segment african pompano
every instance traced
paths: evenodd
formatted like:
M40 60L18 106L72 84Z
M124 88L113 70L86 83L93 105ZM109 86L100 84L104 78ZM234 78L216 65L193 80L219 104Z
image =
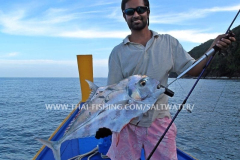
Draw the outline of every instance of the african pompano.
M89 137L95 135L97 130L104 127L109 129L114 132L120 132L125 125L129 123L132 119L136 117L140 117L146 112L154 105L160 95L165 92L164 88L161 88L160 82L154 79L144 76L139 75L135 75L121 81L117 84L112 85L103 87L98 87L90 81L87 81L92 91L88 100L82 107L79 114L65 134L59 141L51 141L40 139L36 139L45 145L52 149L54 156L56 160L61 160L60 149L61 145L64 141L79 138ZM147 105L151 107L142 107L141 109L133 106L142 105Z

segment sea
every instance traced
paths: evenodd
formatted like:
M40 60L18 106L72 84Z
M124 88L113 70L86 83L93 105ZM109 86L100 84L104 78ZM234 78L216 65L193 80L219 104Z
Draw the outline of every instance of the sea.
M79 78L0 78L0 160L25 160L32 159L42 145L34 139L38 137L47 139L55 130L81 99L81 92ZM222 79L201 79L189 98L183 109L178 116L175 121L177 128L177 147L200 160L224 160L229 159L236 160L240 160L240 80ZM180 79L169 86L171 90L175 92L175 96L169 99L169 105L172 116L175 114L196 80L197 79ZM94 81L98 86L102 86L106 85L106 78L95 78ZM170 77L169 82L173 81ZM54 109L54 106L59 108Z

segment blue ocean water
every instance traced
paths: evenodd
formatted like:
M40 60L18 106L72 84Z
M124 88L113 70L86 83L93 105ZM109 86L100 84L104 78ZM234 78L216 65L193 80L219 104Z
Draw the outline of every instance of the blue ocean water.
M80 86L78 78L0 78L0 159L11 159L18 160L32 159L42 145L33 138L39 137L47 139L54 131L66 116L71 112L73 107L81 100ZM201 80L190 97L185 108L192 110L192 114L185 110L181 112L175 122L178 129L177 142L177 146L181 149L189 153L199 159L209 160L214 159L240 159L240 106L240 80L212 80ZM169 87L176 93L174 97L169 99L171 110L171 114L175 114L176 110L187 94L195 80L193 79L181 79ZM100 86L106 85L106 78L95 78L95 83ZM61 107L57 110L50 110L51 105Z

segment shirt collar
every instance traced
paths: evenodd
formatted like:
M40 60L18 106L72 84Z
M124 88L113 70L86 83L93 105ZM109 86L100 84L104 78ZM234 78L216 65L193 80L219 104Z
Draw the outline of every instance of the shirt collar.
M124 45L128 43L130 43L129 36L131 35L128 35L123 41ZM150 30L151 31L153 35L152 38L155 37L157 38L159 35L157 32Z

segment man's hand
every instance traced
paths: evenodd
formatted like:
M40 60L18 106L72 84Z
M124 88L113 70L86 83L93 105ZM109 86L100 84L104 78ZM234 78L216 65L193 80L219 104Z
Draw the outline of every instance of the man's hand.
M215 45L221 49L222 50L226 50L232 42L236 41L235 37L230 36L227 34L223 34L218 36L217 37L212 44L210 48L214 47Z
M96 133L95 138L98 139L102 138L107 137L110 135L112 135L112 133L110 129L103 127L104 128L99 128L97 132Z
M224 34L217 36L217 37L213 42L209 49L208 50L208 51L214 47L215 46L216 46L224 52L225 51L226 51L229 46L233 42L237 40L232 36L231 36L232 34L235 35L233 33L229 36L228 34ZM206 64L207 61L203 61L201 62L187 73L189 75L193 76L197 76L199 75Z

